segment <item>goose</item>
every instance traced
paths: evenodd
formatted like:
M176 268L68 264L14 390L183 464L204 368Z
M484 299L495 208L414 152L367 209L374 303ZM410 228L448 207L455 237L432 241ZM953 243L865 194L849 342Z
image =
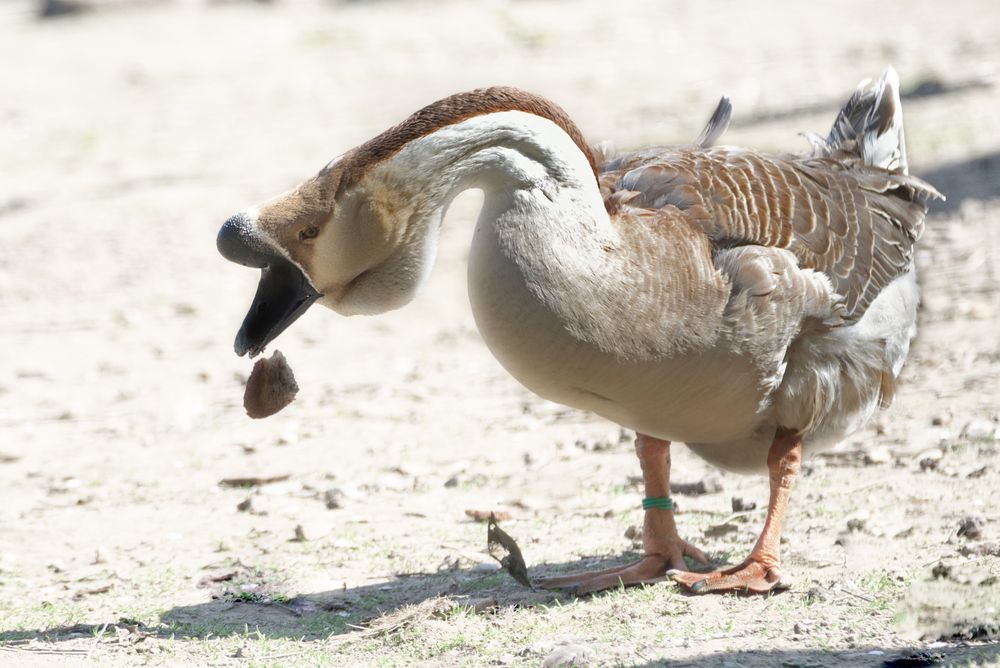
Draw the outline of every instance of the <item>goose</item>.
M891 67L877 80L863 80L837 115L828 136L807 135L812 149L805 155L777 155L717 144L732 115L725 97L696 142L607 155L594 151L565 111L545 98L513 88L493 87L457 94L427 105L401 123L333 160L296 188L228 218L217 235L217 248L228 260L262 270L257 291L235 340L235 353L256 355L315 302L344 315L379 314L411 301L432 268L444 213L457 193L476 187L485 195L468 258L468 290L474 319L488 349L514 378L542 398L594 413L636 432L635 448L645 483L643 553L638 561L617 568L550 578L542 585L585 593L621 586L672 580L691 592L770 592L782 582L779 542L785 510L803 455L834 445L890 402L915 329L918 293L913 260L929 201L941 196L932 186L908 174L897 73ZM678 534L670 491L670 442L681 442L716 467L737 472L768 472L770 491L765 524L747 559L734 567L712 570L705 553ZM707 566L690 569L685 557Z

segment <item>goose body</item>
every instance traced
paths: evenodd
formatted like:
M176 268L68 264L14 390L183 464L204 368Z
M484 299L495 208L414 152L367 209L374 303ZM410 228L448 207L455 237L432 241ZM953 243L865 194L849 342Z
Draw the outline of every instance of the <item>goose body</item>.
M481 188L485 200L472 240L468 273L470 301L481 336L502 365L525 386L546 399L597 413L638 433L637 447L650 498L663 500L669 493L669 441L682 441L711 463L735 471L770 470L773 510L757 547L737 575L673 573L674 579L693 588L768 590L778 579L776 538L787 492L803 450L833 445L889 401L914 333L918 296L912 257L933 188L908 174L896 75L891 69L878 81L861 83L825 138L813 136L810 156L779 156L713 144L728 124L729 108L725 98L697 143L598 157L562 110L542 98L512 89L486 89L445 98L335 161L294 190L232 217L219 234L219 248L229 259L263 269L258 294L237 339L237 353L257 353L315 300L343 314L376 313L406 304L431 269L444 211L458 191ZM683 556L705 556L677 536L670 510L647 509L647 558L631 567L554 583L588 590L662 577L668 567L683 568Z
M600 179L611 184L605 203L625 193L631 201L612 213L610 229L601 230L581 254L577 233L536 213L540 228L527 233L519 226L498 225L491 217L477 224L469 264L470 296L478 327L491 351L518 380L544 398L591 411L639 432L667 440L682 441L712 463L733 470L763 469L776 428L785 424L800 425L808 448L832 445L866 421L882 402L888 401L914 331L918 292L912 267L891 278L864 309L848 313L831 280L821 272L802 267L793 251L785 247L717 244L702 225L673 204L655 208L643 206L675 195L628 191L626 185L644 176L635 173L686 162L696 170L747 188L733 197L753 199L753 172L796 175L797 161L732 149L670 148L637 156L623 156L606 165ZM537 211L569 209L539 192L523 196ZM848 175L840 181L848 196L860 197L861 186ZM557 264L536 248L561 246L563 261Z

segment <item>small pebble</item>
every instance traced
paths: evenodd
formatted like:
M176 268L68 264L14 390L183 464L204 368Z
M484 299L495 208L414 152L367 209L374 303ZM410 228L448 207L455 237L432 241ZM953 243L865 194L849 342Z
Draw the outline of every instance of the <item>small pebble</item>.
M982 537L982 529L983 523L981 519L971 516L967 516L960 521L957 536L972 540L976 540Z
M586 452L602 452L610 450L617 446L617 442L613 442L605 439L578 439L575 443L575 447Z
M870 514L867 510L862 510L850 516L847 520L846 527L849 532L859 532L864 530L867 524Z
M324 493L324 500L327 509L338 509L342 508L345 495L341 489L337 488L329 488Z
M937 469L943 456L943 452L939 449L935 448L923 452L917 457L920 470L925 472L935 470Z
M716 493L722 491L723 487L720 480L716 478L710 477L691 483L673 483L671 486L671 491L676 494L695 496Z
M931 572L932 576L936 579L946 579L951 576L952 564L941 561L934 565Z
M301 524L295 526L294 532L294 536L292 540L295 542L305 542L309 539L303 526Z

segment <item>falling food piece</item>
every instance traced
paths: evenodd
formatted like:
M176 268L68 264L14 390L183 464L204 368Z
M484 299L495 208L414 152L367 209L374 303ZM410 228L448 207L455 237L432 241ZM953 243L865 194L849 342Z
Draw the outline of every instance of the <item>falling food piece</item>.
M280 411L293 401L299 389L292 370L281 351L275 350L270 358L263 358L257 361L247 382L244 397L244 406L249 417L257 419L268 417Z
M488 521L488 552L515 580L527 587L534 589L527 573L527 568L519 548L515 541L497 525L496 517L491 514Z

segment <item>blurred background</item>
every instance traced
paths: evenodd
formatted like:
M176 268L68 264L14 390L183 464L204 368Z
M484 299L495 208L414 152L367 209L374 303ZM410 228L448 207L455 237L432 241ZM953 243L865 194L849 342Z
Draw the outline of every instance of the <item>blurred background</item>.
M127 610L153 624L161 611L210 599L196 572L223 555L287 570L291 593L351 587L404 570L434 570L444 541L480 544L480 527L450 524L463 518L455 509L534 496L521 535L562 535L539 524L547 509L610 504L616 519L533 547L533 558L566 561L565 551L621 552L619 515L634 505L634 490L616 498L634 465L629 444L610 424L536 400L506 376L479 342L465 297L464 262L478 199L464 194L450 212L437 269L424 293L408 308L378 319L345 320L314 308L277 342L297 372L301 398L275 418L253 423L242 414L242 390L250 365L232 353L232 342L258 278L215 252L215 232L229 214L298 184L333 158L435 99L461 90L496 84L519 86L559 102L593 143L609 140L622 149L694 139L722 93L733 98L736 120L723 142L791 153L807 149L798 131L824 132L858 81L894 64L902 79L910 169L948 194L935 208L920 258L925 291L924 330L902 405L847 448L869 440L912 456L962 434L973 421L995 437L1000 214L1000 3L973 0L839 3L646 1L619 4L581 0L246 2L91 0L4 1L0 6L0 560L1 631L26 634ZM576 440L604 443L609 432L615 458L579 462L565 454ZM233 476L288 477L269 493L219 486ZM287 542L305 521L319 525L321 550L305 552ZM91 578L102 583L117 572L114 589L74 598ZM764 481L749 479L725 490L747 489L759 495ZM701 463L690 459L687 478L710 475ZM263 509L255 515L235 507L247 497ZM40 607L42 600L67 603L60 613ZM398 522L401 507L425 518ZM349 510L331 515L330 494Z

